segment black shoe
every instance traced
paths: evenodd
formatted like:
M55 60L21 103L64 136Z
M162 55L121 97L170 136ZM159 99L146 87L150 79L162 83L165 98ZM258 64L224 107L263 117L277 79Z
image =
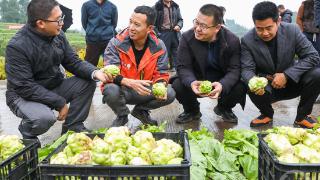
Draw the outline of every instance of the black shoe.
M92 131L88 129L83 125L75 127L68 128L68 127L63 125L62 128L61 136L62 135L64 134L68 131L73 131L77 133L82 132L88 132Z
M123 115L125 116L117 116L117 117L112 123L111 127L117 127L124 126L128 121L128 115Z
M182 124L197 120L200 120L200 117L203 115L199 112L184 112L179 115L178 116L176 120L176 123Z
M35 144L37 148L41 148L41 144L39 139L37 138L39 137L33 136L32 137L23 135L22 134L24 140L25 139L34 140L35 142Z
M138 119L144 124L156 125L157 127L158 123L155 119L154 121L150 116L149 112L146 110L138 109L134 108L131 113L131 115Z
M236 115L235 115L231 109L225 109L218 106L217 105L214 109L214 111L217 115L222 116L223 120L226 122L234 123L238 123L238 119Z

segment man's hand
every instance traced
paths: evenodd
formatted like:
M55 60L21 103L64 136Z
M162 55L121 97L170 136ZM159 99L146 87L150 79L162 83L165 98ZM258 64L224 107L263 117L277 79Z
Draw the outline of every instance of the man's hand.
M208 94L209 98L213 99L217 99L220 95L222 91L223 88L221 83L217 82L213 82L212 85L213 90Z
M265 91L263 87L262 89L259 89L253 92L254 93L257 95L261 96L264 95Z
M277 89L281 89L286 87L287 80L285 74L283 73L277 73L273 75L274 78L271 84L273 88Z
M180 31L180 27L178 25L174 27L174 29L177 33L178 32Z
M125 78L123 78L121 82L122 84L123 85L133 89L134 90L140 95L145 96L147 96L151 94L151 90L146 87L152 86L151 85L152 81L148 80L137 80Z
M198 81L196 80L191 83L191 87L194 93L198 96L202 97L206 97L209 95L205 94L204 94L199 91L199 87L201 83L201 81Z
M59 110L59 114L57 118L58 121L62 121L65 120L68 114L68 112L69 108L67 104L66 104Z
M114 77L110 74L109 73L105 73L101 70L97 70L94 74L94 78L103 82L103 83L112 82Z
M154 97L158 100L163 101L167 100L167 93L166 91L165 95L160 97L156 96Z

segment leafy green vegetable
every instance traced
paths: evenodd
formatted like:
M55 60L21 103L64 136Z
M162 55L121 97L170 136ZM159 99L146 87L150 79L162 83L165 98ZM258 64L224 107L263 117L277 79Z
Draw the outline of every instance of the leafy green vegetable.
M156 83L152 85L152 94L156 97L163 97L165 96L167 92L167 88L164 83Z
M254 77L250 79L248 84L250 91L254 92L255 91L259 89L263 89L267 86L268 82L268 80L266 78L262 77L255 77L257 76Z
M211 82L206 80L207 81L202 81L200 84L199 89L200 93L206 94L210 93L212 89L212 85Z
M110 74L113 76L119 75L120 74L120 70L118 66L114 65L108 65L102 68L103 72Z
M167 121L165 121L158 126L147 124L143 124L140 126L141 130L153 133L158 132L165 132Z
M44 147L43 148L39 148L38 151L39 162L40 162L44 159L53 151L60 145L65 141L67 140L68 136L74 133L73 131L68 131L68 132L64 134L53 143L52 144L48 144Z

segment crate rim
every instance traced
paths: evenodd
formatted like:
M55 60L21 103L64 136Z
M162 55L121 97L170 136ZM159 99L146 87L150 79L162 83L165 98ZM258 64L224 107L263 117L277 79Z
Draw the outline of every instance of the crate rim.
M264 139L265 136L269 134L270 133L259 133L258 136L260 144L259 142L259 144L263 146L267 153L272 159L276 164L284 166L292 167L292 168L304 166L302 167L320 167L320 163L287 163L279 161L272 149L270 148Z

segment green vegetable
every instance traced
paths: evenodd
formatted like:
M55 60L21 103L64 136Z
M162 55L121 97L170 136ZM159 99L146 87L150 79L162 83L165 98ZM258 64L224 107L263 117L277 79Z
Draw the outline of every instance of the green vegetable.
M147 152L149 152L153 150L156 146L156 142L152 134L152 133L145 131L139 130L141 131L137 131L132 137L133 141L133 145Z
M211 92L212 90L212 84L211 82L206 80L207 81L202 81L200 84L199 89L200 93L205 94L207 94Z
M181 158L175 158L170 160L169 160L167 164L182 164L180 163L184 160Z
M156 97L163 97L165 96L167 92L167 88L164 83L156 83L152 85L152 94Z
M157 147L153 149L150 153L150 157L152 162L156 165L166 165L171 159L175 158L175 155L173 151L167 146L157 146Z
M129 165L148 165L150 164L143 159L144 158L138 157L134 157L129 163Z
M118 66L114 65L108 65L102 68L103 72L110 74L113 76L116 76L120 74L120 70Z
M140 126L141 130L153 133L158 132L165 132L165 128L166 128L167 121L165 121L158 126L147 124L143 124Z
M181 146L172 140L171 139L167 139L163 138L163 139L156 141L156 143L158 147L161 146L166 146L168 148L174 153L175 157L182 157L183 149Z
M92 139L89 137L84 133L74 133L70 135L69 134L67 141L67 143L70 148L72 152L76 154L79 153L83 151L91 150L93 145Z
M50 161L50 164L69 164L68 158L66 154L63 152L59 152L59 153L53 156Z
M262 77L255 77L257 76L254 77L250 79L248 84L250 91L254 92L258 90L259 89L263 89L267 86L268 82L268 80L266 78Z
M64 134L53 143L51 144L46 145L45 147L41 148L38 149L39 162L40 162L44 159L53 151L66 140L68 136L74 133L73 131L68 131L68 132Z
M267 143L270 148L279 156L284 154L287 153L292 153L293 151L293 147L290 143L290 142L286 137L285 135L279 134L269 133L264 139Z
M23 149L25 146L22 142L18 136L14 135L1 135L0 138L0 162L3 160L5 160L16 153Z
M126 163L126 156L124 152L122 151L115 151L117 152L113 152L110 156L110 159L111 165L125 165Z

